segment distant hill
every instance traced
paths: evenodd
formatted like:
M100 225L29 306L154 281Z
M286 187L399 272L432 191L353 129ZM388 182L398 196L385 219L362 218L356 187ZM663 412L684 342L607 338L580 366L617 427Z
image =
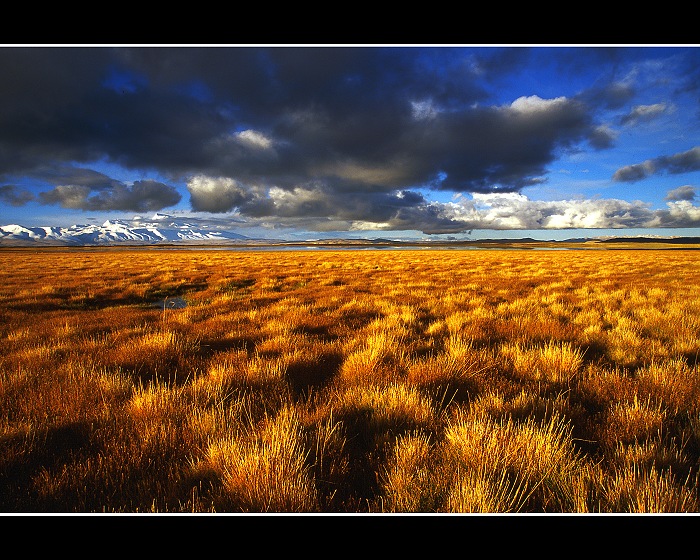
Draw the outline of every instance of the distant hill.
M618 237L599 239L598 242L603 243L628 243L632 242L637 243L660 243L683 244L700 244L700 237L670 237L666 238L648 237Z

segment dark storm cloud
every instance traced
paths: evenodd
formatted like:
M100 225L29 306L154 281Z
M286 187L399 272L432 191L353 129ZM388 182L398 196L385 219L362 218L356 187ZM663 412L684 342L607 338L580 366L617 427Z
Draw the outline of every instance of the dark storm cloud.
M669 156L662 156L639 163L621 168L616 171L613 176L613 181L628 182L634 182L656 174L678 174L700 170L700 147L696 146L690 150Z
M265 199L265 204L261 204L261 200L254 197L249 198L249 202L239 207L242 214L258 217L268 217L277 216L287 218L313 217L317 218L328 217L341 220L377 223L391 222L405 208L424 208L427 203L420 193L403 191L387 193L386 192L352 193L336 192L324 186L311 186L291 190L275 188L270 191L269 198Z
M17 113L27 116L32 115L50 118L63 108L69 107L100 83L113 56L107 48L71 47L60 48L46 47L1 47L0 52L0 66L3 72L3 86L0 90L0 117L4 120Z
M671 201L690 201L694 200L696 191L695 187L689 185L685 185L672 190L667 193L666 200Z
M334 228L357 230L365 229L390 230L417 230L427 234L464 232L468 229L462 220L445 216L442 205L434 205L425 200L420 193L405 191L389 193L336 193L319 189L296 189L292 191L277 190L272 192L272 205L264 207L265 212L258 214L244 207L240 210L258 218L276 217L287 221L288 225L302 226L313 229L324 229L324 222L330 220Z
M148 78L133 79L128 83L114 82L114 69L119 67L119 59L112 48L25 48L0 48L0 69L5 79L0 92L0 169L4 174L17 173L33 174L38 168L53 164L90 163L102 160L121 164L130 169L146 168L161 169L171 177L197 166L202 161L197 149L229 127L229 120L220 116L218 109L177 91L165 91L148 88Z
M472 58L461 49L441 48L351 47L264 47L154 48L120 49L114 53L126 67L148 77L153 91L170 91L177 86L182 90L195 83L204 84L213 101L227 106L245 126L266 126L275 114L321 106L331 114L352 114L363 108L389 108L398 100L408 95L419 97L431 96L444 105L464 105L485 99L486 93L473 79L475 70L471 64ZM495 49L479 55L479 60L494 72L506 72L519 56L510 49ZM516 59L510 64L502 62L509 57Z
M88 186L82 185L58 185L53 189L39 194L40 201L44 204L57 204L64 208L78 209L93 211L111 211L115 210L143 212L160 210L178 203L182 197L173 187L154 181L146 180L144 181L137 181L132 185L120 185L105 189L95 190Z
M507 107L480 106L489 96L475 78L488 70L493 81L528 55L527 49L492 49L464 51L450 48L239 47L235 48L138 48L9 48L0 50L0 71L13 79L0 95L0 162L4 173L29 171L50 161L88 163L101 160L121 164L127 168L156 170L164 177L183 180L197 174L229 177L238 181L291 188L318 179L339 190L367 189L388 191L431 183L445 189L515 190L537 182L556 152L592 135L592 122L584 107L568 102L526 116ZM265 151L240 144L233 134L248 129L267 136L273 144ZM435 183L439 172L447 175L447 181Z
M34 195L28 190L19 188L14 185L0 185L0 200L13 206L22 206L34 199Z
M27 171L26 175L43 184L55 185L53 189L39 193L38 198L39 202L47 205L56 204L64 208L109 211L144 211L159 210L178 203L182 198L174 187L152 180L135 181L131 186L95 170L76 167L72 165L59 163L54 165L39 164ZM9 197L15 196L13 200L27 202L36 198L30 191L14 189L0 192L0 196Z
M401 156L397 162L410 161L416 172L413 180L429 183L432 175L438 168L447 175L443 182L431 185L435 188L454 191L488 192L493 191L515 191L540 182L547 166L554 158L554 151L575 145L593 134L590 118L581 104L564 98L545 100L534 96L515 100L508 106L476 108L455 113L438 113L435 117L414 123L404 129L397 151Z
M103 173L90 169L78 167L68 164L59 164L50 165L37 165L27 172L27 175L35 179L44 183L58 185L71 185L85 187L98 190L103 189L107 189L120 186L121 182L111 178Z

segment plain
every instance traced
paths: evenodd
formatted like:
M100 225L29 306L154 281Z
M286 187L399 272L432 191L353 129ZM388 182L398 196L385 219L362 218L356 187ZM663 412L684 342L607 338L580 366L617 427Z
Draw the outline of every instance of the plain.
M0 512L121 513L278 512L295 513L699 513L700 425L700 252L691 250L359 250L247 251L138 248L0 250Z

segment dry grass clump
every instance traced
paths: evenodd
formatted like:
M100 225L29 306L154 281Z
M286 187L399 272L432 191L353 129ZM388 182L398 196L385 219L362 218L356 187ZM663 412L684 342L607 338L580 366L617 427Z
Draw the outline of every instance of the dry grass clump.
M497 420L481 413L471 414L459 412L450 423L445 434L445 451L458 474L446 505L448 511L469 513L538 511L551 512L587 512L587 465L580 457L571 440L570 429L564 420L555 415L543 423L530 419L520 422L508 418Z
M606 502L606 509L611 512L626 513L657 514L680 513L697 513L700 503L696 491L692 490L697 487L697 480L687 480L685 484L679 484L669 471L660 472L653 468L649 471L631 466L617 473L612 480L605 484L602 501Z
M344 381L363 384L370 384L381 381L389 381L398 376L398 369L402 361L401 353L403 349L401 334L389 331L369 332L358 345L356 340L352 341L351 348L347 351L339 373Z
M0 510L7 512L198 512L593 513L700 512L700 432L700 252L679 250L571 251L225 251L161 249L52 249L0 250Z
M644 366L635 371L635 377L639 384L640 390L659 401L664 408L673 416L684 413L693 413L700 410L700 371L696 362L692 367L686 361L680 358L676 358L665 361L651 361Z
M306 460L308 451L303 429L293 409L284 408L275 417L267 418L258 426L254 426L241 434L234 434L209 442L204 460L210 469L220 477L222 486L221 494L217 498L218 506L230 511L253 512L308 512L319 511L317 491L310 474L310 466Z
M586 512L592 467L581 458L573 445L568 427L563 419L555 414L545 421L526 420L521 422L507 416L497 419L477 408L469 411L458 409L445 426L444 438L433 445L426 434L409 434L398 440L383 475L384 495L383 508L388 511L402 512L434 511L452 513L511 513L533 511L555 511Z
M583 351L567 342L557 342L549 341L544 344L528 347L520 343L503 343L499 349L500 353L512 366L514 375L523 380L565 385L571 382L581 369L583 365Z

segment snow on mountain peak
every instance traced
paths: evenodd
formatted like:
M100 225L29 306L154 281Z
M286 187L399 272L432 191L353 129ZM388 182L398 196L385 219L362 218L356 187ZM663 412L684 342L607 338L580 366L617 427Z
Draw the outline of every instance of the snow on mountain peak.
M9 225L2 226L0 229L1 229L5 232L10 233L17 233L29 231L27 229L20 225L16 224L7 224Z
M175 222L164 224L132 224L119 220L107 220L101 225L75 225L68 227L35 227L29 228L15 224L0 226L0 244L7 245L37 242L73 245L108 245L124 243L137 244L149 244L167 242L217 241L222 242L247 239L246 236L227 231L218 231ZM161 220L171 217L159 214L155 214Z

